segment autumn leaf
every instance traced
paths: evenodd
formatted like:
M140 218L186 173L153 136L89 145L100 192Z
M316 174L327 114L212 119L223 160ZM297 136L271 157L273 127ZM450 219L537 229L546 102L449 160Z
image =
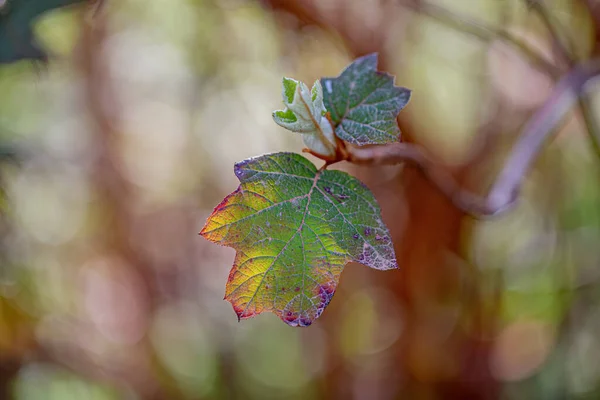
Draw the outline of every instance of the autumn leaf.
M324 104L336 126L335 133L342 140L357 145L393 143L399 141L400 133L396 119L399 113L407 105L412 92L406 88L394 86L394 79L391 75L377 71L377 54L371 54L357 59L344 70L338 78L325 78L321 79L324 90Z
M307 326L319 317L334 295L343 267L352 260L379 270L398 268L389 232L381 218L379 206L370 190L355 178L342 171L319 170L303 156L292 153L276 153L246 160L235 164L234 172L242 184L217 206L200 233L208 240L238 250L227 282L225 299L229 301L240 319L252 317L263 312L273 312L290 326Z

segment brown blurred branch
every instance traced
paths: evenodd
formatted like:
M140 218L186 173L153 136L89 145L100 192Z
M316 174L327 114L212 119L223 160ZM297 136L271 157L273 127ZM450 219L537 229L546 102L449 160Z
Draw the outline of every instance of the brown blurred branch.
M389 27L389 22L395 15L391 10L383 13L383 19L377 30L367 32L363 30L357 30L354 24L351 24L346 17L348 12L347 4L343 1L333 2L329 5L333 8L326 15L320 12L316 4L318 0L314 1L308 0L260 0L260 2L273 10L283 11L295 16L302 24L316 26L328 32L338 35L343 38L344 43L351 54L356 57L376 51L385 47L384 43L388 38L387 31L385 28ZM390 8L394 5L392 0L391 2L382 1L376 6ZM381 57L386 57L382 53ZM383 61L380 57L380 63Z
M105 206L105 225L97 238L99 247L108 254L113 254L124 260L139 279L144 291L140 296L147 306L146 315L152 316L161 299L157 281L151 265L141 252L130 245L131 226L135 217L130 205L131 200L134 196L135 188L123 175L120 166L119 144L120 136L119 128L121 117L119 108L114 105L118 103L104 46L109 35L109 21L107 13L97 9L92 20L82 20L82 31L77 54L78 65L83 77L83 100L92 122L90 130L96 154L91 165L92 181L98 193L98 198ZM139 351L139 366L127 374L123 373L114 381L124 380L139 398L151 400L182 398L179 388L171 383L171 377L159 360L149 337L146 335L132 347L131 351Z
M93 9L92 14L94 17L98 15L104 10L106 3L106 1L104 0L96 0L93 6Z

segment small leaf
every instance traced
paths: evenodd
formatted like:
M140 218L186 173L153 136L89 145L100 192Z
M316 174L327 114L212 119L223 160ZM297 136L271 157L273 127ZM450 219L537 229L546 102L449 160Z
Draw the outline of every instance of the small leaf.
M336 143L335 138L331 124L325 116L326 112L323 102L323 94L320 82L317 80L310 91L304 83L288 78L283 78L283 85L282 96L286 109L273 112L274 121L281 126L294 132L302 133L305 145L314 152L326 156L331 156L335 155L336 149Z
M338 78L322 78L322 84L325 89L324 96L324 103L331 116L332 121L336 124L335 134L341 139L356 145L393 143L399 140L400 134L396 119L398 114L406 105L410 99L411 91L405 88L394 86L394 79L391 75L377 71L377 54L375 53L357 59L344 70Z
M372 193L357 179L344 172L324 170L319 172L310 161L300 155L292 153L276 153L246 160L236 164L234 169L241 185L217 206L200 233L208 240L238 250L228 280L225 299L230 301L239 318L249 318L266 311L273 312L291 326L307 326L320 316L334 294L344 265L352 260L379 270L398 268L390 235L380 216L380 209Z

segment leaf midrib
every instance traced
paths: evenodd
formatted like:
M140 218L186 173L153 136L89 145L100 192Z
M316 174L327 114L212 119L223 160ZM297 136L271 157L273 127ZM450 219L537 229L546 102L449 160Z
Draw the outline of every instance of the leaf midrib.
M261 288L267 275L272 269L275 264L279 258L286 249L296 235L301 232L302 228L305 223L305 219L311 202L311 197L318 180L322 172L318 171L315 175L312 186L307 194L307 203L303 215L302 219L295 233L291 235L289 239L279 252L273 259L273 261L269 267L265 270L264 274L251 298L248 301L241 314L243 316L250 305L254 300ZM303 269L303 278L306 273L305 273ZM304 294L304 286L302 292ZM305 256L303 251L304 258ZM303 283L304 285L304 278Z

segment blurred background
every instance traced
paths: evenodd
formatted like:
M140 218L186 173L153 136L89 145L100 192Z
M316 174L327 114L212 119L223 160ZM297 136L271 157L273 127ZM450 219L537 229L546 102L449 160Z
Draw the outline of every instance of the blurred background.
M581 112L575 108L540 154L523 187L516 208L499 217L476 221L455 208L411 166L367 167L339 166L361 178L375 193L395 242L401 270L380 272L353 263L346 267L337 293L323 315L310 328L291 328L269 313L239 323L223 293L235 251L205 241L197 234L215 205L239 184L233 173L234 162L266 152L302 151L301 137L277 127L270 112L281 107L280 88L282 75L310 83L323 76L335 76L356 57L378 51L381 69L396 75L396 84L413 89L412 100L398 118L404 139L421 145L466 188L485 194L530 115L544 104L555 84L570 66L600 54L600 2L589 0L429 0L185 0L55 1L49 12L15 16L26 0L0 0L0 363L0 399L599 399L600 395L600 161L593 138L600 97L592 89ZM24 27L22 36L11 34L10 26Z

